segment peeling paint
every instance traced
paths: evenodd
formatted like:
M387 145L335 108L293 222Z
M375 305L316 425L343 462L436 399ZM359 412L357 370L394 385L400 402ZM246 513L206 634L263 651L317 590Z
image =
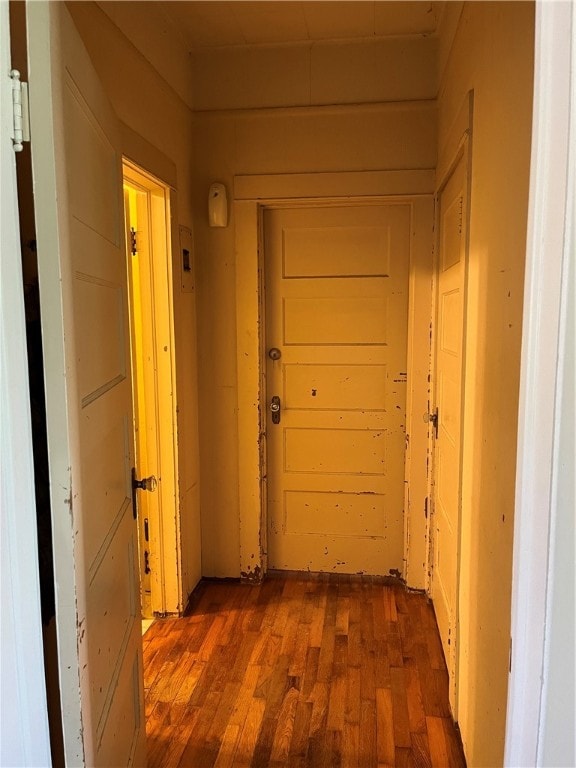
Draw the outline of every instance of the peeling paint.
M263 580L263 575L262 571L261 566L257 564L253 570L242 571L240 575L241 579L241 582L252 584L260 584Z
M73 498L74 498L71 486L69 492L67 495L64 499L64 503L69 509L69 514L72 521L73 519Z

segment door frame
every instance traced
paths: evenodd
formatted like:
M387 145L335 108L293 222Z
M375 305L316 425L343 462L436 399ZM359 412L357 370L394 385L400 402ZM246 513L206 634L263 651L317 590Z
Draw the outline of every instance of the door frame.
M551 723L568 733L573 721L573 712L555 694L559 687L574 691L574 681L566 680L565 656L551 643L555 635L563 631L554 603L559 591L567 595L566 578L574 578L574 562L559 550L557 537L567 530L574 534L573 496L561 492L573 478L574 442L568 451L561 441L563 427L569 430L574 413L573 398L563 400L562 389L568 385L574 330L569 328L569 310L574 311L574 294L569 295L569 276L575 271L576 225L575 202L576 178L575 148L576 136L576 4L552 2L536 1L533 123L522 338L513 557L510 666L504 762L506 766L544 764L547 741L554 738ZM574 605L562 614L574 627ZM570 632L564 632L565 641L570 645Z
M3 86L0 96L0 123L1 127L0 172L2 194L1 219L0 294L0 407L2 428L0 432L0 504L1 508L0 561L2 570L0 578L2 612L0 618L1 653L0 657L2 710L0 738L0 761L5 765L50 765L51 755L42 632L32 433L19 215L19 206L16 173L16 156L12 147L11 132L12 103L10 89ZM4 74L11 70L10 40L18 31L10 26L9 4L3 1L0 5L0 55Z
M406 485L410 492L405 498L405 530L404 577L411 587L425 589L428 563L428 480L426 468L428 445L428 429L421 416L428 408L429 369L430 363L429 332L432 292L432 210L435 176L434 170L286 174L235 177L233 204L235 226L238 407L240 554L240 577L246 581L260 581L266 573L266 532L267 528L266 487L265 400L263 260L262 233L264 208L381 202L401 199L413 201L413 216L422 217L422 223L413 228L409 298L409 321L407 419ZM430 230L426 231L426 216L429 220ZM418 346L416 339L427 340Z
M122 156L124 161L134 166L158 181L160 185L167 187L170 216L166 229L172 276L170 290L172 304L170 309L172 324L176 327L177 320L176 313L175 295L179 285L182 290L189 290L187 283L191 275L183 271L180 256L181 235L178 220L177 168L172 160L142 136L127 125L120 122ZM185 584L185 567L181 536L182 498L178 489L182 474L182 447L179 442L178 419L176 410L174 410L174 435L175 467L177 491L175 495L175 518L167 521L168 535L176 548L176 569L170 574L171 584L164 592L164 608L163 615L181 615L185 609L188 596ZM174 408L176 409L180 393L178 359L179 343L174 333L174 365L173 386Z

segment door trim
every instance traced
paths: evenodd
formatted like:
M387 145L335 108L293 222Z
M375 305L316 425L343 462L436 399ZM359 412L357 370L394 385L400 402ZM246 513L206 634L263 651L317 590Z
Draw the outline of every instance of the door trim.
M263 270L261 260L262 208L337 203L387 202L399 198L412 200L414 209L422 211L433 202L435 172L426 170L271 175L267 176L236 176L234 182L234 215L235 223L238 408L240 555L240 576L245 581L260 581L266 572L266 501L265 472L265 397L263 355L264 334L263 313ZM428 483L425 478L411 484L419 492L410 494L406 511L404 575L408 577L410 586L425 588L427 537L427 522L424 509ZM413 369L426 381L426 385L407 395L407 430L411 435L409 449L413 456L416 450L427 451L427 429L421 417L427 407L427 379L430 358L428 345L421 345L419 356L415 358L416 346L409 342L409 379L414 380ZM432 232L429 233L429 273L411 268L410 283L410 308L420 308L408 324L411 338L429 338L432 279ZM411 540L424 542L423 555L411 556ZM420 259L426 250L425 237L414 240ZM416 462L407 461L407 469L413 477L417 473Z
M554 707L554 683L567 674L561 656L550 640L563 631L559 612L554 612L557 591L567 594L565 575L574 576L574 564L563 558L556 539L573 524L573 495L559 496L559 490L573 473L574 443L571 452L562 452L562 428L570 429L570 396L562 401L562 386L569 386L570 346L575 335L568 319L574 300L569 291L568 270L575 270L576 218L574 211L576 122L576 7L573 3L536 2L534 97L521 359L512 587L511 643L504 765L545 765L547 747L554 733L551 723L560 731L573 722L573 711L560 700ZM563 615L567 622L574 621L574 606ZM574 681L564 680L566 690L574 689ZM571 762L567 751L562 757Z
M9 90L4 88L0 94L3 131L0 170L2 189L1 225L2 243L0 266L0 348L2 352L2 369L0 379L0 396L2 419L0 434L1 518L0 557L2 572L0 579L2 614L0 625L2 637L0 664L2 671L2 702L11 705L3 708L0 736L4 765L50 765L51 757L42 633L31 412L26 344L26 331L20 239L19 208L16 172L16 157L10 145L8 125L12 110ZM0 4L0 47L3 71L10 70L10 43L16 36L20 42L17 24L11 28L8 2Z
M120 122L122 156L125 162L131 163L158 181L160 185L168 186L168 203L171 215L167 228L167 237L171 260L172 280L170 288L172 303L171 311L173 324L177 323L177 307L175 301L176 295L184 289L182 284L185 279L181 270L180 249L180 234L178 213L178 179L176 166L172 160L126 124ZM175 496L176 510L175 524L177 569L176 582L164 596L166 608L165 615L181 615L185 608L189 593L195 584L190 584L189 555L182 546L182 495L187 492L181 486L183 475L183 452L181 443L178 439L178 414L176 413L174 425L176 437L176 448L175 463L177 483L179 490ZM175 405L176 409L182 391L181 372L178 364L180 349L179 339L176 334L173 340L175 365L174 381Z

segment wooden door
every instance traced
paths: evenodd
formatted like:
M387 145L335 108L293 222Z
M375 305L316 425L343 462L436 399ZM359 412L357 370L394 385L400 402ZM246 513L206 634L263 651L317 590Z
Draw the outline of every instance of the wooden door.
M438 251L435 356L435 400L437 419L434 431L434 497L432 595L450 679L450 699L454 714L456 703L456 685L459 555L460 537L461 473L461 443L463 370L463 327L465 291L467 190L466 155L463 151L438 195Z
M179 578L180 537L177 531L178 503L176 460L174 341L172 314L172 274L166 222L170 221L169 190L154 178L126 160L124 164L125 205L129 244L127 253L132 354L132 389L134 405L135 441L135 464L139 478L154 477L157 484L152 493L140 493L138 501L142 611L143 617L151 618L155 615L179 611L181 607L181 589Z
M124 165L124 203L126 226L128 277L128 292L131 346L132 389L135 439L134 448L134 462L137 478L157 478L158 470L154 455L157 451L155 404L150 397L146 398L148 378L154 383L156 366L147 332L152 323L150 307L152 293L149 272L148 203L146 191L139 187L126 176L126 168ZM152 604L151 557L152 548L150 538L152 525L158 518L157 492L155 487L153 491L138 494L137 509L141 614L143 619L152 619L154 615Z
M44 341L51 496L53 521L60 681L66 763L70 765L113 766L145 764L141 635L138 590L136 526L132 506L131 475L133 443L121 156L117 123L64 3L28 3L28 19L33 166L42 324Z
M403 525L408 289L411 205L392 203L376 205L278 209L265 212L267 446L268 547L270 568L354 573L401 574L403 565ZM279 398L279 423L275 423L270 407L273 397Z

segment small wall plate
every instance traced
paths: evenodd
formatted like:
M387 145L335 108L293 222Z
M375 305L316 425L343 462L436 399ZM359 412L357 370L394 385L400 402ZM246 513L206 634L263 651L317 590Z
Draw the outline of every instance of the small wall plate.
M179 254L180 272L181 288L182 292L189 293L193 292L195 287L194 243L192 231L187 227L179 226L180 242L180 250Z

